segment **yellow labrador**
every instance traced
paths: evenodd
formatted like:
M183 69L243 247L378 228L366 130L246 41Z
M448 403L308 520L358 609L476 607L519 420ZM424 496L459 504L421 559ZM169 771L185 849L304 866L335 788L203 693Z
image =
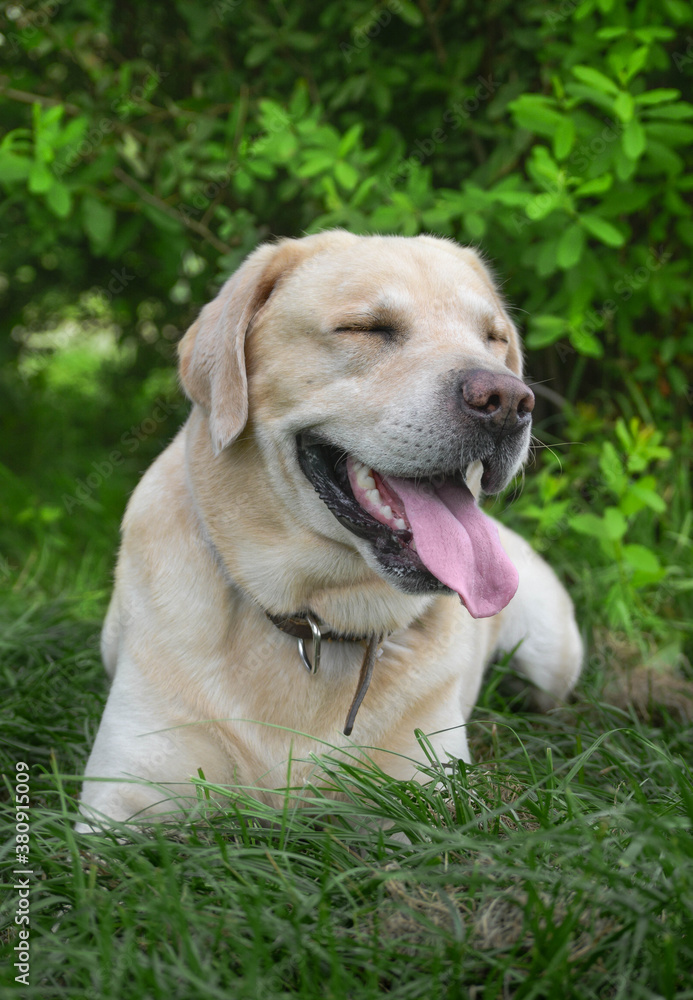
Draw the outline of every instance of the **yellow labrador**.
M105 817L124 820L184 803L199 769L215 784L251 786L268 799L288 781L299 786L315 769L310 754L332 747L365 747L371 759L395 777L411 777L422 754L413 732L425 731L439 755L469 758L465 727L478 694L485 666L496 651L518 648L516 665L547 697L565 697L579 676L582 649L570 599L550 568L523 540L482 513L473 496L500 491L522 466L528 451L534 395L522 380L519 338L486 269L475 252L438 238L364 237L333 231L262 246L254 252L200 315L180 344L180 379L194 406L185 427L139 482L125 516L115 589L103 631L102 654L113 684L87 768L82 801L86 830Z

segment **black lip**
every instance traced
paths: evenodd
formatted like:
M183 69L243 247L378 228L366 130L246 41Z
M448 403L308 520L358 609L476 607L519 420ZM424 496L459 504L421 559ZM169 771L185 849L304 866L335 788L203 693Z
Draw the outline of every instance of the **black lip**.
M320 498L339 522L355 535L368 541L384 572L398 588L408 593L450 592L448 588L433 576L421 562L417 554L409 545L413 534L408 530L391 529L368 514L355 499L349 481L346 467L347 453L331 443L310 432L303 432L297 436L297 454L300 467Z

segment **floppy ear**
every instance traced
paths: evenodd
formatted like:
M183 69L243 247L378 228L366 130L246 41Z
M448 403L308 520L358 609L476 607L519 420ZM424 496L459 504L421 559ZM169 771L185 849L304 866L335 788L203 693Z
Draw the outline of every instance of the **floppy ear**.
M246 333L254 316L269 297L279 278L296 264L302 255L295 240L285 240L275 244L267 244L254 251L224 285L215 299L203 308L198 318L179 343L179 377L186 395L207 413L215 456L229 445L243 430L248 417L248 396L244 350Z

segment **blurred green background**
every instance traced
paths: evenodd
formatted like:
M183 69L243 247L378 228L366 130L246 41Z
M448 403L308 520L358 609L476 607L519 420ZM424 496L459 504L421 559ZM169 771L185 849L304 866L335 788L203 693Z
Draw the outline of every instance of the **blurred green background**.
M526 339L528 379L538 395L535 454L524 479L488 507L542 550L572 590L589 640L591 668L643 665L691 676L693 587L691 480L693 377L691 152L693 136L693 7L682 0L564 0L556 4L471 0L347 0L343 2L227 0L138 4L89 0L46 0L40 3L1 3L0 88L0 493L0 583L8 606L66 598L100 613L109 584L124 505L143 470L172 437L188 410L175 381L175 342L201 307L259 240L340 225L358 233L441 234L478 247L492 264Z

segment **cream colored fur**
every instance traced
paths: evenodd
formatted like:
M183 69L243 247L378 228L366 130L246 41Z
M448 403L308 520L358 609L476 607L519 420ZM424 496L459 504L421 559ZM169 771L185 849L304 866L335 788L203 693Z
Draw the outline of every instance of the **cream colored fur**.
M246 785L271 801L273 789L285 787L291 757L291 783L299 786L315 772L310 755L331 747L367 747L370 758L395 777L410 777L423 756L413 731L428 732L438 754L469 758L465 727L478 695L485 665L497 650L519 647L517 666L550 698L563 698L579 675L582 650L570 599L548 565L517 535L500 526L502 542L520 572L520 588L508 607L492 619L473 620L455 594L409 595L394 588L380 573L369 544L341 526L302 473L296 459L296 433L313 427L374 468L407 464L398 429L405 421L414 425L414 445L444 449L446 428L437 389L445 372L469 366L522 375L518 337L484 265L473 251L436 238L358 237L339 231L263 246L248 258L180 342L181 383L195 404L185 427L139 482L125 515L114 593L102 634L103 659L113 684L86 771L80 829L170 810L195 794L188 780L201 769L208 781L227 786ZM311 677L299 661L295 639L275 629L264 613L292 614L308 608L338 632L389 632L350 740L341 734L363 659L363 643L334 642L325 645L320 673ZM333 332L375 305L406 315L410 336L387 348L377 335ZM508 342L485 338L490 323Z

